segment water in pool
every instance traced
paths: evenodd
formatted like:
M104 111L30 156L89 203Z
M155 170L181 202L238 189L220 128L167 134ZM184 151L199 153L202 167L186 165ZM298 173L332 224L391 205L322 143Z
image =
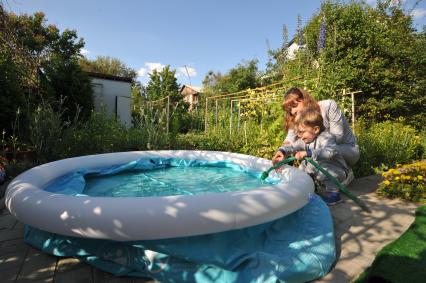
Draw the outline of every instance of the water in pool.
M270 183L261 182L259 172L251 173L244 172L230 168L200 167L169 167L153 170L125 171L115 175L99 176L94 177L86 176L86 183L83 194L92 196L133 197L161 196L178 195L190 195L208 193L238 191L248 190L270 185Z

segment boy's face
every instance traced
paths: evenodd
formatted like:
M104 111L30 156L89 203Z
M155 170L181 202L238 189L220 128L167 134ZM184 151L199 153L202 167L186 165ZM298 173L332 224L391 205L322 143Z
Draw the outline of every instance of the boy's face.
M320 127L316 126L312 127L301 124L299 124L297 128L297 134L300 139L305 143L307 144L310 143L315 140L315 139L320 132Z

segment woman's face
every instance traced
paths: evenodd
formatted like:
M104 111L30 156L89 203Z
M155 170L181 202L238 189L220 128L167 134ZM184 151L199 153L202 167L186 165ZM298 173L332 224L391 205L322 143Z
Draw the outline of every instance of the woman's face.
M293 116L297 116L297 114L304 110L304 104L302 99L295 99L290 105L290 114Z

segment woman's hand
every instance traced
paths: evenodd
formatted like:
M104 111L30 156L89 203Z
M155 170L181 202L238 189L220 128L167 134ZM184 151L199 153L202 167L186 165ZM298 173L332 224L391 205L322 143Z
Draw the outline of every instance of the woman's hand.
M273 165L274 165L279 162L283 160L285 157L285 155L280 151L278 151L274 156L272 159L272 161Z
M307 152L305 151L299 151L295 154L295 158L300 161L304 159L303 158L307 156Z

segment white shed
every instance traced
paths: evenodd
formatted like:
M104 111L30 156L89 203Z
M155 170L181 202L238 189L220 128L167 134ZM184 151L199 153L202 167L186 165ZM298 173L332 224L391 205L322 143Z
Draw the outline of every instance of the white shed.
M91 79L93 91L95 111L100 112L104 107L110 116L114 116L118 118L127 128L131 127L131 87L132 79L130 78L121 77L105 74L90 72L87 73Z

